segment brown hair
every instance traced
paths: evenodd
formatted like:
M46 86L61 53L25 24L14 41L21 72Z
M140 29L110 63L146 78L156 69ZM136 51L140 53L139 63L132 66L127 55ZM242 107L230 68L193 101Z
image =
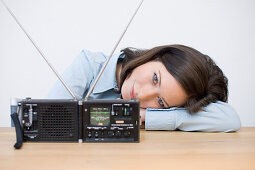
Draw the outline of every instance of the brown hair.
M149 50L144 50L132 48L126 48L122 50L125 55L125 57L122 63L122 69L120 79L120 90L122 85L125 80L132 72L132 70L141 65L150 61L156 60L162 62L170 74L178 81L185 91L189 97L186 103L181 107L184 107L191 113L197 112L207 105L212 102L219 101L226 102L228 97L228 81L222 71L209 56L203 54L193 48L182 45L167 45L153 48Z

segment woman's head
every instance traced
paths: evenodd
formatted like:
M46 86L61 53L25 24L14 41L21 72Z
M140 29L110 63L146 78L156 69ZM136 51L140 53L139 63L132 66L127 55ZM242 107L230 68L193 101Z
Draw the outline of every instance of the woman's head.
M197 112L203 107L210 103L218 100L223 101L227 101L228 90L227 89L227 79L223 74L220 68L215 64L211 58L190 47L179 45L170 45L166 46L161 46L153 48L149 50L140 50L129 48L123 50L126 56L122 64L122 69L120 79L121 92L124 99L130 99L130 97L135 97L140 100L140 105L145 108L150 107L154 107L158 108L163 107L168 107L181 106L186 108L190 112Z

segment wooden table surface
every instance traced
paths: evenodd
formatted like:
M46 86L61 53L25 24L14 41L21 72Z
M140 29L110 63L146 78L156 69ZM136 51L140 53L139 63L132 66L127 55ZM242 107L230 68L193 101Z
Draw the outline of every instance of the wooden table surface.
M255 127L246 127L235 133L208 133L192 132L170 131L147 131L141 130L141 139L140 143L24 143L22 149L16 150L12 147L16 140L14 128L0 128L0 170L10 170L14 169L21 170L46 170L51 169L58 170L75 170L82 169L91 170L95 169L106 170L125 170L142 169L146 170L150 169L161 170L169 169L202 170L230 170L234 169L247 170L255 170Z

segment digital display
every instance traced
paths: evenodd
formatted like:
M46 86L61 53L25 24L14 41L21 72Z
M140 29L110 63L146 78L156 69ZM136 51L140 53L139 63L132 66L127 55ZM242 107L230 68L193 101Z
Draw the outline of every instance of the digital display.
M108 107L90 107L90 124L96 126L108 126L110 123L110 108Z

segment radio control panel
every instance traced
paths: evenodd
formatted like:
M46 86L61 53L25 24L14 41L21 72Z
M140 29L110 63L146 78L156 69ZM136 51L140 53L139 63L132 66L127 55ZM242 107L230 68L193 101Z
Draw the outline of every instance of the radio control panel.
M102 105L102 101L98 100L97 102L93 101L88 101L84 102L83 107L83 141L86 142L139 142L139 106L138 101L134 100L105 100Z

